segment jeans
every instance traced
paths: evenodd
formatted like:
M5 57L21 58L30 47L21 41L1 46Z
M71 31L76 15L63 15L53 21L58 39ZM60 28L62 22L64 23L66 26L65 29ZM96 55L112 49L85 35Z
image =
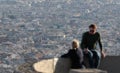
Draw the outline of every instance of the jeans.
M89 50L87 53L83 52L85 57L87 57L89 62L90 68L98 68L99 64L100 64L101 56L100 52L96 50Z

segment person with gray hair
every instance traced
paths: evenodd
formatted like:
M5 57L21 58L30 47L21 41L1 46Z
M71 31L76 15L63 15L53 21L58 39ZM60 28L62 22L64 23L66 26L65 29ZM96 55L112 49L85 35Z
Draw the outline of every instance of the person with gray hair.
M83 60L83 55L82 51L79 47L79 41L75 39L72 41L72 49L69 50L68 53L61 56L63 58L70 58L71 62L71 67L72 69L76 69L83 68L83 64L82 66Z

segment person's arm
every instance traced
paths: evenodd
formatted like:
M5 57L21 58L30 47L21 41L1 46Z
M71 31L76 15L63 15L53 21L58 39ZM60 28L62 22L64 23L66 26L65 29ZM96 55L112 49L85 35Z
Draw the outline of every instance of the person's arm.
M69 58L71 54L71 50L69 50L68 53L62 55L61 58Z
M100 48L101 53L103 50L102 46L101 37L99 33L99 39L98 41Z
M106 56L103 50L102 46L101 37L99 33L99 40L98 40L100 48L101 53L101 57L103 58L107 57Z
M84 33L82 37L81 44L80 45L82 50L84 50L86 47L87 49L86 44L86 34Z

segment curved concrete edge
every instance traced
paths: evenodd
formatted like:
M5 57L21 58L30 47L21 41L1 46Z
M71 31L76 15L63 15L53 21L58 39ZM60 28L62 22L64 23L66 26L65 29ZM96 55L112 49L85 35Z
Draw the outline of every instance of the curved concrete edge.
M35 71L43 73L69 73L70 67L70 60L69 59L59 58L55 58L51 59L46 59L39 62L33 64L33 67Z
M54 60L53 62L54 59L46 59L48 60L43 60L34 64L33 65L34 70L38 72L45 73L53 73L54 69L54 65L53 67L54 63Z
M37 72L50 73L69 73L70 67L70 60L69 59L57 58L52 58L54 59L43 60L34 64L33 67ZM109 73L120 73L120 56L107 56L105 59L101 60L101 63L99 69L107 71Z

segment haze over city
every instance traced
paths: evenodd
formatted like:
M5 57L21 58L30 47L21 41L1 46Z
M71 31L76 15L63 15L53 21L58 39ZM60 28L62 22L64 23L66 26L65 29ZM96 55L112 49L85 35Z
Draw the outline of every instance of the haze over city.
M8 73L6 72L5 72L6 66L7 68L9 67L8 71L9 73L13 73L14 72L16 67L31 60L38 61L43 58L46 58L59 57L63 54L67 52L71 47L71 42L73 39L77 39L81 41L82 33L86 31L88 31L88 26L93 23L96 23L98 27L98 31L101 33L103 48L105 51L107 55L113 55L117 56L120 55L120 25L120 0L0 0L0 67L3 72L1 73Z

